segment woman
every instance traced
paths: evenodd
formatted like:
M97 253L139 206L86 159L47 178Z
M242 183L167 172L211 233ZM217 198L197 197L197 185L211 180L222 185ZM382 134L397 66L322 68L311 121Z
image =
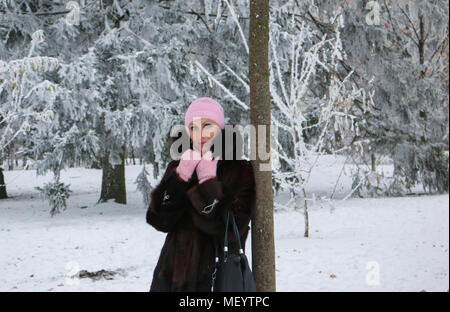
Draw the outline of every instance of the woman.
M231 209L235 212L241 243L244 249L255 204L255 183L252 164L248 161L240 159L236 145L237 137L233 141L233 160L224 157L226 152L224 113L221 105L213 99L204 97L192 102L185 114L185 125L190 137L191 148L183 153L180 160L171 160L160 183L151 193L151 201L147 211L147 222L157 230L168 233L154 272L150 291L198 291L207 292L211 291L211 275L214 270L215 257L214 240L223 245L227 209ZM222 154L216 157L212 157L215 145L212 145L218 135L222 136ZM230 228L229 233L229 252L238 252L237 242ZM222 248L219 248L219 257L223 255Z

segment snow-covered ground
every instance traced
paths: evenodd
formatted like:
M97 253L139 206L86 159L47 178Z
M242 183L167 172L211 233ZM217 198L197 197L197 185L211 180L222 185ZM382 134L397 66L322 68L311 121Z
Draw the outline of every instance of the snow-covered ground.
M122 205L112 202L97 204L101 181L101 170L72 168L62 172L62 181L71 184L72 194L68 201L68 210L50 218L48 204L33 187L40 186L51 179L51 174L37 178L34 170L4 171L9 199L0 201L0 291L147 291L165 236L145 223L146 208L134 183L141 166L127 166L126 171L128 205ZM350 178L344 174L336 189L335 199L331 202L318 201L309 203L310 215L310 238L303 238L304 220L301 212L276 212L275 217L275 231L277 291L449 291L449 195L411 196L400 198L352 198L342 201L350 185ZM308 191L316 193L318 197L331 194L342 165L342 159L324 158L312 175ZM103 269L119 272L112 280L101 279L96 281L86 278L78 280L67 278L79 270L98 271ZM247 242L246 252L251 262L251 235Z

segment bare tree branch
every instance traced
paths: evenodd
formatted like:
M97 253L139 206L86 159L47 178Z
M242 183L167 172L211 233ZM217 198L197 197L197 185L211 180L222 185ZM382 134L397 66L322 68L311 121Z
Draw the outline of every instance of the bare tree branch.
M421 40L421 39L412 21L409 16L403 9L404 8L399 7L399 8L404 15L405 15L409 22L416 36L418 42L417 42L417 45L419 45L418 43Z

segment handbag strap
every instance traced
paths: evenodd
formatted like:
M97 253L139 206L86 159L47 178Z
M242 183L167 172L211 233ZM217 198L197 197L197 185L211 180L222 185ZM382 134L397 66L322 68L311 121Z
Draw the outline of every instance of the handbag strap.
M232 220L232 224L234 232L235 237L238 243L239 249L239 254L243 254L244 253L241 245L240 237L237 225L235 220L235 216L233 211L234 210L230 209L227 212L227 217L225 233L224 242L224 259L227 259L228 253L228 232L229 222L230 216Z
M235 234L238 233L237 229L237 225L236 225L234 217L234 213L231 208L227 210L227 216L225 228L225 235L223 247L224 249L224 261L227 257L228 253L228 238L229 218L230 212L231 210L232 218L232 223L234 228ZM231 189L232 192L236 192L236 188L238 183L241 179L242 175L242 170L238 170L238 176L233 182ZM237 236L239 247L240 254L242 249L239 234ZM214 242L216 245L218 244L215 240ZM218 257L216 254L216 258Z
M213 272L211 278L212 276L211 287L211 292L214 292L215 288L215 282L219 265L219 261L218 246L217 240L214 239L215 257L214 271Z
M232 218L232 222L235 234L237 238L239 246L239 253L243 255L243 251L241 245L240 238L237 226L234 217L234 213L231 207L227 212L227 216L225 232L224 247L224 261L226 261L228 254L228 235L229 217L231 211ZM214 292L215 288L215 281L219 264L218 241L215 239L213 239L215 252L215 261L214 270L212 274L212 281L211 292ZM231 188L234 193L236 186L242 175L242 171L239 171L239 178L234 180L233 184Z
M228 228L230 215L231 215L234 232L238 242L239 250L239 254L243 256L244 252L242 248L238 229L237 225L235 221L234 213L231 208L227 213L227 217L225 234L224 245L224 257L223 261L225 262L227 261L228 253ZM215 292L215 281L217 276L217 272L219 267L219 256L218 249L219 249L217 240L215 239L214 238L215 260L214 270L212 274L211 288L211 292Z

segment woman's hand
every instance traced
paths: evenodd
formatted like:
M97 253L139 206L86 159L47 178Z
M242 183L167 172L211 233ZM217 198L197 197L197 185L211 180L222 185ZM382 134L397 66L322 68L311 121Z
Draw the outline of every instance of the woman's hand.
M176 169L176 171L182 180L186 182L190 179L196 167L199 163L201 161L202 157L200 152L196 150L188 149L182 155L178 166Z
M216 177L217 165L217 163L221 156L217 156L213 161L212 156L212 152L208 150L202 157L196 168L196 172L198 177L199 183L200 184L209 179L212 178Z

